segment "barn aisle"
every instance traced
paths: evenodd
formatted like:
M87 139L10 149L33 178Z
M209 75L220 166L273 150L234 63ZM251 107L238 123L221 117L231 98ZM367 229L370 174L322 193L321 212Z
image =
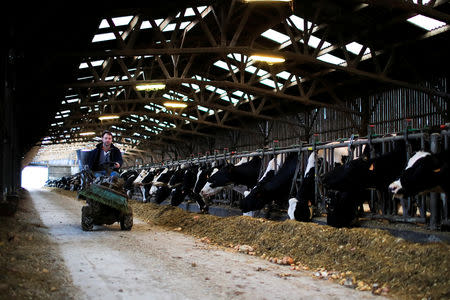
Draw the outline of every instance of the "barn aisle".
M361 292L324 281L315 280L308 274L290 270L289 267L276 265L256 257L224 251L222 248L207 246L191 237L178 232L168 231L145 223L135 218L135 224L130 232L120 231L119 224L95 227L93 232L82 232L80 225L80 219L82 203L71 198L44 190L29 191L33 203L44 225L48 227L51 237L59 246L59 253L63 258L72 278L74 284L80 291L79 299L251 299L298 299L307 297L311 299L383 299L368 293Z

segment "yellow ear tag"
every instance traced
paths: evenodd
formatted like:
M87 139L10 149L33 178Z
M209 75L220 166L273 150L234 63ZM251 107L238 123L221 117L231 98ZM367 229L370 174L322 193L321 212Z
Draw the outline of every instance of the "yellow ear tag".
M432 171L436 173L437 173L441 171L441 169L439 168L435 170Z
M374 169L374 164L371 164L370 168L368 169L371 171L375 170Z

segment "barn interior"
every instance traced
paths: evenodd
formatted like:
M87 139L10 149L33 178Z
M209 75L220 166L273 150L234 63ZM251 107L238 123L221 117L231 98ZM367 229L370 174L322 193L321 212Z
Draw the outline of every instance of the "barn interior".
M80 151L94 148L104 130L111 130L116 145L123 151L124 170L220 154L238 154L264 149L268 152L275 149L329 142L354 136L366 137L405 132L408 128L416 132L442 132L450 122L449 62L450 4L448 0L319 0L262 1L242 0L174 0L151 2L147 8L106 6L100 8L66 4L7 9L2 10L3 39L2 43L0 117L2 144L0 148L1 173L0 180L2 210L16 200L22 184L22 170L28 166L46 166L55 178L77 173Z

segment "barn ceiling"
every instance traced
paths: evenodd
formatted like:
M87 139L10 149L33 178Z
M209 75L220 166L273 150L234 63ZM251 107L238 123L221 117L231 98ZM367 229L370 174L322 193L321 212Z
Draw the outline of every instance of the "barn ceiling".
M349 109L344 103L352 98L395 86L411 88L432 95L450 98L448 92L438 87L426 86L422 83L438 76L448 76L450 5L448 1L358 0L335 1L327 0L316 1L298 0L283 2L267 1L219 0L213 1L171 1L158 7L87 10L83 8L55 8L38 16L31 12L9 16L14 64L17 72L18 113L23 119L19 129L28 139L23 143L24 151L35 145L54 151L56 145L72 148L69 144L91 142L105 129L112 130L123 147L137 151L148 148L164 148L167 144L182 143L196 137L214 137L217 130L249 131L247 124L252 120L289 122L283 116L320 107L328 107L354 115L360 114L359 110ZM284 58L282 63L258 62L252 55ZM162 90L141 91L137 88L144 84L165 84ZM168 100L186 104L186 108L172 108L164 105ZM112 115L115 119L99 120Z

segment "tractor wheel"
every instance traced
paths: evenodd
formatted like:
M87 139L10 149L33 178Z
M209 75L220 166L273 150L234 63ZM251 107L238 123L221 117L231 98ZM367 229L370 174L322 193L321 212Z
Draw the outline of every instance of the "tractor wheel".
M89 206L83 206L82 209L81 224L83 232L84 231L91 231L93 228L93 223L94 221L92 216L91 215L91 210Z
M120 222L121 231L122 230L126 230L128 231L132 229L133 223L133 214L131 213L127 214L124 214L121 219Z

